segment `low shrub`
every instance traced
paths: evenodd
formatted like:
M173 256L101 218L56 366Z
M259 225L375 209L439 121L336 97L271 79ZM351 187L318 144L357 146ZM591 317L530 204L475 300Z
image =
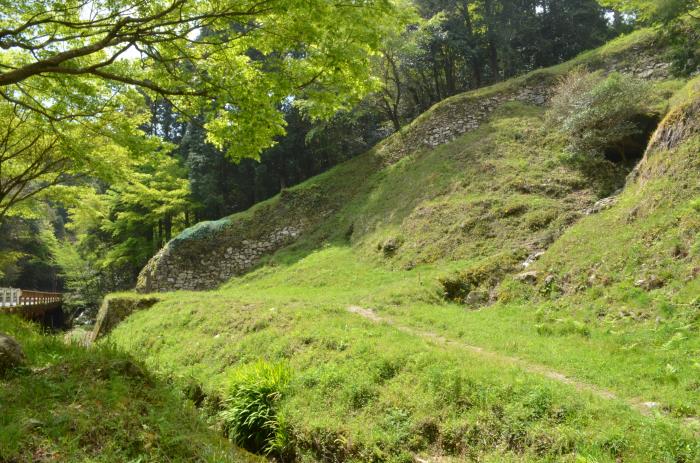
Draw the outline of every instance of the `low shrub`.
M663 33L670 46L670 57L672 61L672 71L675 76L687 77L693 75L700 67L700 47L697 46L700 41L700 21L677 21L664 27Z
M225 394L223 409L220 413L226 435L236 444L250 451L257 453L271 454L281 452L280 443L288 440L278 434L286 431L286 427L281 425L281 421L277 414L277 405L290 379L290 368L285 364L259 361L234 371Z
M392 237L381 243L378 245L378 249L382 251L384 258L390 258L394 256L403 243L403 238L399 237Z
M556 219L558 214L556 210L538 210L527 214L524 219L527 226L529 230L534 231L540 230L545 228Z
M344 400L348 405L348 409L352 411L356 411L361 409L371 402L372 400L376 399L378 395L378 391L373 385L364 383L350 383L344 390Z
M568 142L567 150L572 156L597 157L609 152L615 152L623 162L627 160L625 149L630 139L641 134L644 130L640 125L640 116L645 116L650 110L645 106L649 96L649 87L644 81L617 73L613 73L604 78L596 73L591 73L584 68L578 67L561 79L555 91L547 117L549 124L565 136Z

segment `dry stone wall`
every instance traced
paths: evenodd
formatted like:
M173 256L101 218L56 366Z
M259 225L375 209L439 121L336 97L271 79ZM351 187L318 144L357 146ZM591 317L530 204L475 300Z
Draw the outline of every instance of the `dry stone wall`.
M300 226L287 225L268 233L257 239L237 239L224 230L203 240L194 239L172 242L159 252L142 271L138 279L137 290L144 292L157 292L175 290L199 290L213 288L234 276L243 274L257 264L263 256L270 254L297 239L302 231Z
M122 297L118 296L107 296L103 301L99 310L95 325L87 340L87 344L91 344L98 339L112 331L120 322L136 311L148 309L159 301L158 297L146 296L137 297L129 296Z
M543 74L537 76L519 88L509 89L478 97L460 95L441 103L432 109L429 114L420 118L415 122L404 132L396 135L382 147L382 154L389 164L395 162L419 148L433 148L451 142L461 135L477 129L488 120L492 113L505 102L516 101L541 106L549 100L554 79L551 75Z
M503 93L484 98L465 104L457 104L437 117L432 118L423 136L422 145L431 148L450 142L464 133L477 129L488 119L492 112L504 103L511 101L517 101L542 106L548 101L550 95L549 86L541 85L526 87L514 93Z
M641 46L635 46L623 54L612 57L606 62L599 67L607 73L616 72L632 75L642 79L653 80L667 79L670 75L671 63L663 58L664 50L656 50Z

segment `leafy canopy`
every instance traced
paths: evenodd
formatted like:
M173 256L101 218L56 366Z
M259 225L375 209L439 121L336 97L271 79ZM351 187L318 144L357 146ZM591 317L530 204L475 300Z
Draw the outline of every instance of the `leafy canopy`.
M75 186L89 175L111 181L126 176L134 164L146 153L156 150L161 144L152 137L145 137L136 127L143 119L139 117L130 117L130 110L127 102L123 101L123 111L85 120L54 122L20 104L0 102L0 219L6 216L32 216L34 212L34 200L44 199L49 193L53 201L70 200L74 193Z
M226 149L231 158L255 157L284 131L284 118L278 109L282 101L292 99L312 117L325 117L357 99L375 86L368 72L368 58L378 47L388 25L393 23L394 3L390 0L306 0L126 0L92 0L87 2L72 0L0 0L0 100L27 108L55 124L98 117L121 108L114 98L126 88L135 88L153 98L167 98L181 115L203 115L212 142Z

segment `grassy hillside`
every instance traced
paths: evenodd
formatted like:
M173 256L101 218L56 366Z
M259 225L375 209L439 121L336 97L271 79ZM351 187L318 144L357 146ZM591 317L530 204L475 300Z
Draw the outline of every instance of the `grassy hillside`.
M315 222L298 241L267 258L252 272L230 280L216 291L166 293L153 308L131 315L109 338L186 387L195 381L224 414L235 402L226 400L240 389L241 375L261 358L288 371L290 378L274 405L274 452L285 459L299 461L459 461L700 462L700 335L700 239L700 185L696 179L700 166L700 81L655 80L652 107L665 118L644 159L628 178L629 167L604 161L582 168L563 156L565 141L547 129L544 122L546 107L515 100L501 103L478 128L434 149L424 148L411 139L448 110L439 105L377 149L227 222L254 225L256 220L295 221L307 210ZM621 68L632 66L655 41L646 31L618 41L575 61ZM533 81L530 76L446 101L444 106L466 104ZM536 253L544 253L528 267L529 279L518 278L524 260ZM623 188L599 213L590 213L593 204ZM569 63L536 75L555 76L573 67ZM211 225L206 224L178 239L190 239ZM394 159L398 145L409 151Z
M23 347L28 359L26 366L0 378L0 461L5 462L149 462L153 461L192 462L253 462L258 460L244 452L236 450L203 422L192 405L185 406L183 399L161 380L150 374L142 364L108 346L87 349L66 344L58 337L42 335L35 326L13 316L3 315L0 319L0 331L16 338Z
M605 71L612 68L638 74L651 72L658 77L666 75L667 66L657 58L661 45L650 31L641 31L585 54L571 62L479 90L452 97L434 106L404 129L365 154L259 204L245 212L211 222L202 222L175 237L140 273L138 288L143 291L161 291L167 289L211 289L231 277L250 270L260 254L251 244L279 249L280 242L274 238L284 228L293 228L299 235L291 249L314 251L320 243L344 241L361 248L363 256L376 257L389 239L393 264L409 267L419 263L468 258L487 256L506 245L508 251L544 247L584 209L621 186L627 171L611 164L592 165L586 172L561 161L563 143L542 127L543 103L557 79L578 64ZM657 79L653 104L663 113L667 99L683 82ZM446 143L456 137L462 141ZM526 214L526 224L519 219ZM246 264L236 262L241 256Z

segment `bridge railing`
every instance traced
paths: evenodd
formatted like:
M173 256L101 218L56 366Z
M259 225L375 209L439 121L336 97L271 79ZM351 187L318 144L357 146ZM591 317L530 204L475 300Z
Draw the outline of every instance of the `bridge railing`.
M0 288L0 307L16 307L31 306L54 305L60 304L62 300L62 294L53 292L30 291L11 288Z

